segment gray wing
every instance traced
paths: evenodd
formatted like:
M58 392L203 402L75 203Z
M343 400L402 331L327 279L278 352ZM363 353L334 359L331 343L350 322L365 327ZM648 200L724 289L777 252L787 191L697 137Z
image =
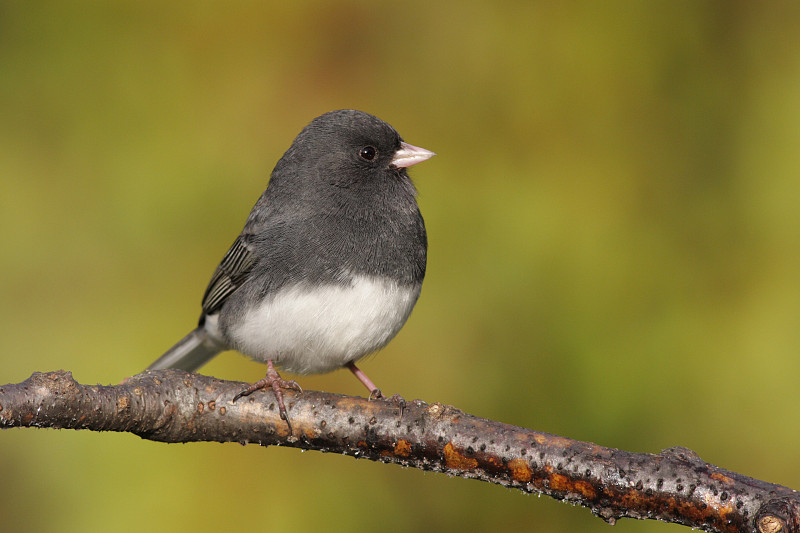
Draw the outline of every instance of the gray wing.
M220 309L227 297L246 281L255 264L256 258L247 243L249 234L241 234L235 241L224 257L214 273L205 292L202 303L203 315L211 315Z

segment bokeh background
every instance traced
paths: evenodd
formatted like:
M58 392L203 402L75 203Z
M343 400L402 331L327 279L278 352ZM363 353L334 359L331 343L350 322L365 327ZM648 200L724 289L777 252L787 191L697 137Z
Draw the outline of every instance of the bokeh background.
M412 170L430 237L429 267L423 295L407 326L389 347L362 366L386 392L450 404L484 417L633 451L654 452L673 445L689 446L710 463L800 489L800 389L800 178L800 4L736 2L437 2L409 0L402 2L4 2L0 7L0 321L1 383L19 382L34 372L68 368L82 382L112 384L143 369L195 324L204 287L261 191L275 162L307 121L328 110L352 106L375 114L394 125L409 142L437 151L438 157ZM164 445L127 435L45 430L13 430L0 433L0 523L3 531L515 531L609 531L608 526L583 509L477 482L332 455L232 444ZM227 352L202 370L223 378L253 381L263 376L264 366ZM346 371L300 379L305 388L364 395L360 385ZM678 526L624 519L614 531L684 531Z

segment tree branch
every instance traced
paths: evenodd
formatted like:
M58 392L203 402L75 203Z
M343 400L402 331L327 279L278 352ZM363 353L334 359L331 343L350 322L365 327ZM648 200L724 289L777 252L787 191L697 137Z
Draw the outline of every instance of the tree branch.
M670 448L658 454L631 453L478 418L439 403L379 401L313 391L284 391L293 430L279 417L272 392L259 392L233 403L231 399L245 384L172 370L144 372L117 386L83 385L76 382L70 372L35 373L23 383L0 386L0 427L45 427L130 432L150 440L166 442L216 441L278 445L342 454L486 481L532 493L540 493L588 507L593 513L612 524L619 518L657 519L715 532L800 533L800 495L793 490L711 466L687 448Z

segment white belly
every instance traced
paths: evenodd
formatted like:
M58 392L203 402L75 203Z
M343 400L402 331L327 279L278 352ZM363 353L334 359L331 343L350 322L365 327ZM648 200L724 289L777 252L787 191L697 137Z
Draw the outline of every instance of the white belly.
M272 298L249 310L242 321L232 327L228 333L234 348L259 361L271 359L279 366L290 372L302 374L330 372L383 347L395 336L407 319L419 295L419 287L402 286L381 278L361 276L354 278L350 286L332 285L310 288L302 283L282 289Z

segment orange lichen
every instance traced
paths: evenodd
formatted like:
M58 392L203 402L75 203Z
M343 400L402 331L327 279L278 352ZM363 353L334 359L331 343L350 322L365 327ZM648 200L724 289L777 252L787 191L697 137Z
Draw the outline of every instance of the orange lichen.
M408 457L411 452L411 446L409 442L405 440L399 440L394 448L394 455L402 457Z
M596 496L596 490L591 484L585 481L576 480L574 481L563 475L554 473L550 475L550 488L558 491L577 494L580 494L588 499L594 499Z
M448 467L453 469L466 470L476 468L478 464L477 460L473 458L469 458L458 452L451 442L445 445L443 452L445 460Z
M710 474L711 478L726 484L734 484L734 480L729 477L717 472L714 472Z
M486 460L493 466L497 468L502 468L503 466L503 462L499 458L491 456L488 456Z
M527 462L520 458L516 458L508 462L508 468L514 480L518 482L530 482L532 479L533 471Z

